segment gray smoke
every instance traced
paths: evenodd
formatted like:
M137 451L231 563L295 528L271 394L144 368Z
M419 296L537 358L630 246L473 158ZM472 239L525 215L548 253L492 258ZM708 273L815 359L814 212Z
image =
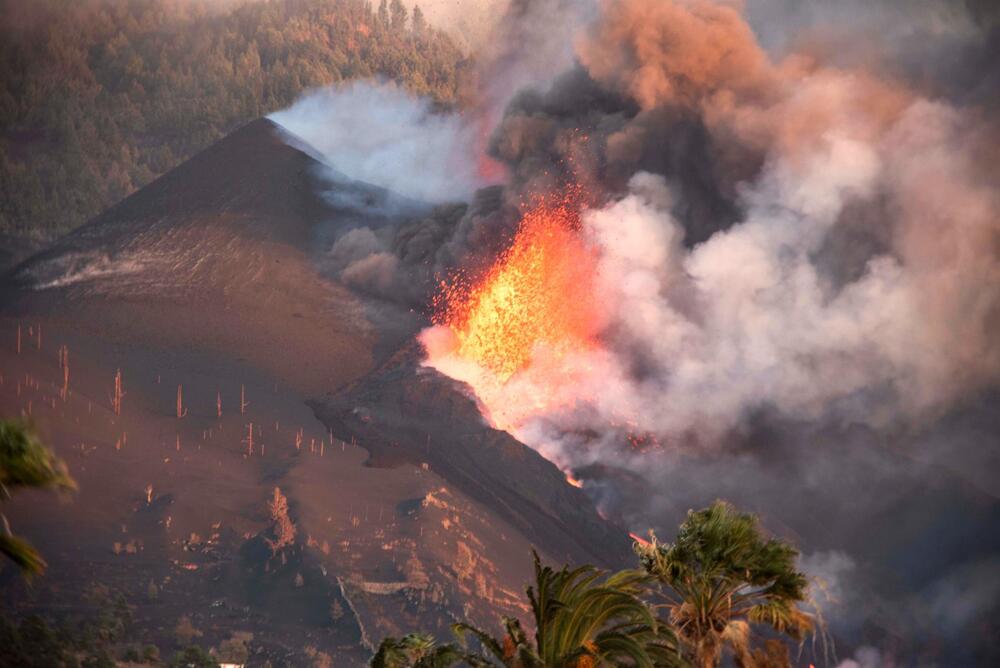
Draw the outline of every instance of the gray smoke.
M540 359L482 399L523 440L581 479L605 512L640 532L650 527L667 539L686 511L721 497L762 514L765 525L803 547L803 567L819 579L815 594L848 665L987 665L996 658L1000 539L1000 417L996 411L1000 373L1000 216L995 12L978 3L804 2L749 0L744 15L730 3L635 0L604 2L516 1L497 27L478 69L472 118L497 118L488 151L507 168L505 184L387 225L352 229L334 241L329 255L341 280L361 290L417 308L426 307L438 282L458 268L473 275L491 262L510 237L525 199L579 183L591 199L581 232L597 252L596 280L607 323L597 347L565 360ZM447 350L433 353L430 363L477 387L483 371L449 363ZM546 408L525 410L523 398L544 394ZM554 363L575 367L554 385L551 370ZM425 167L400 179L425 177Z
M486 400L525 441L582 479L607 512L639 530L649 525L667 536L686 510L722 497L762 513L766 524L814 553L837 554L836 590L846 606L818 596L831 630L845 648L868 642L854 657L859 665L907 665L921 661L974 665L991 656L997 582L997 427L991 392L1000 376L1000 276L997 132L987 87L990 71L967 72L970 90L957 90L943 74L976 66L988 52L989 32L958 19L941 27L933 51L952 54L947 67L933 68L902 35L925 34L928 14L906 17L912 27L889 33L877 54L828 62L794 52L793 40L762 49L738 11L705 2L609 2L601 19L575 43L579 62L551 83L514 96L492 140L493 153L509 165L509 192L529 193L581 182L599 203L584 218L584 230L600 255L597 275L610 320L599 351L584 351L566 367L591 369L553 385L550 360L539 360ZM431 363L479 387L479 376L433 356ZM546 396L546 410L516 414L524 396ZM832 565L814 558L802 563L819 576ZM627 430L655 439L630 446ZM815 35L822 24L798 17Z

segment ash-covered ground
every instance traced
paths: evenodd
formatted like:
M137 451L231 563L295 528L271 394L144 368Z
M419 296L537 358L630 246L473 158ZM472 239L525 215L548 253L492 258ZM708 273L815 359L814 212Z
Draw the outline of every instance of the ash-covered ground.
M28 587L12 567L1 572L5 606L15 616L38 612L69 619L95 615L106 598L121 593L134 608L136 640L152 641L169 652L178 618L188 614L206 646L240 633L252 633L256 662L280 658L301 666L310 647L334 656L336 665L361 665L381 636L421 628L447 635L447 625L460 618L493 625L499 613L524 614L523 587L530 575L532 546L550 560L620 565L630 552L625 529L602 520L591 503L554 465L506 434L487 428L471 399L454 382L419 366L412 342L420 317L360 296L323 276L323 255L338 227L380 219L385 191L357 184L351 209L335 209L319 195L325 191L318 162L293 147L269 120L246 126L8 274L3 289L0 404L5 415L28 415L75 475L81 490L67 501L40 494L21 494L4 508L16 530L34 541L50 562L48 574ZM276 529L267 505L276 486L288 500L296 540L276 553L267 546ZM120 369L124 392L120 416L113 412L114 377ZM63 399L62 350L68 351L68 391Z

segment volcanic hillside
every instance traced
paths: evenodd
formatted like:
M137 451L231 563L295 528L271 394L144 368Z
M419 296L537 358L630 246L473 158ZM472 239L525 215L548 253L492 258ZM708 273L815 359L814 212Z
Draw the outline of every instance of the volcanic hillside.
M66 503L47 495L22 494L5 506L15 531L34 541L50 562L48 574L29 588L9 566L0 571L0 589L15 614L57 611L67 617L91 615L111 596L120 592L135 609L135 639L174 649L174 628L182 614L190 616L205 646L238 633L251 633L257 657L302 661L310 647L337 657L336 665L360 665L382 635L420 628L434 632L458 617L491 626L500 614L524 614L522 590L530 575L532 545L548 560L624 564L629 547L623 530L602 520L584 494L536 452L486 425L463 388L420 364L412 339L420 318L365 299L322 275L325 240L370 215L369 224L390 224L377 200L392 195L360 184L332 185L324 167L268 120L258 120L232 134L6 274L0 293L0 412L31 417L77 479L81 490ZM321 193L333 188L350 189L351 211ZM274 499L276 487L288 500L293 539Z

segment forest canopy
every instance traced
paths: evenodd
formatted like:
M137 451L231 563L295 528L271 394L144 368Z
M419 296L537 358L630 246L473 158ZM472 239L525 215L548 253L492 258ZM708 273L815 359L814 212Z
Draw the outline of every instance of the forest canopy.
M224 4L211 0L0 0L0 234L45 240L71 230L244 123L290 104L305 89L346 80L371 77L387 78L445 105L456 102L460 72L467 66L464 56L447 35L428 26L419 11L412 20L401 0L383 0L378 8L365 0L256 0Z

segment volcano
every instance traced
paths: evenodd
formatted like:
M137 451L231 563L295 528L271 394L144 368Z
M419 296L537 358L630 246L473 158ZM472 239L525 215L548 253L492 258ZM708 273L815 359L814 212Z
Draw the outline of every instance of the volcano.
M27 415L70 468L81 489L69 502L24 494L6 505L14 529L34 542L49 561L49 574L29 589L11 567L0 572L4 600L16 615L59 608L69 616L93 616L117 593L129 601L138 635L167 649L182 614L213 644L235 633L252 633L264 658L297 661L320 650L336 657L336 665L361 665L382 635L418 628L442 633L455 618L491 626L499 614L525 614L521 593L530 575L532 547L549 561L590 562L613 568L630 563L627 532L600 517L592 502L552 464L505 432L488 427L467 388L419 364L422 352L414 339L425 318L353 291L322 271L326 241L353 224L392 224L384 202L402 219L423 208L376 187L329 178L330 170L273 122L261 119L234 132L77 230L9 270L0 287L0 405L4 415ZM296 538L276 549L276 521L268 506L277 487L286 499ZM116 376L121 380L120 414L114 409Z

